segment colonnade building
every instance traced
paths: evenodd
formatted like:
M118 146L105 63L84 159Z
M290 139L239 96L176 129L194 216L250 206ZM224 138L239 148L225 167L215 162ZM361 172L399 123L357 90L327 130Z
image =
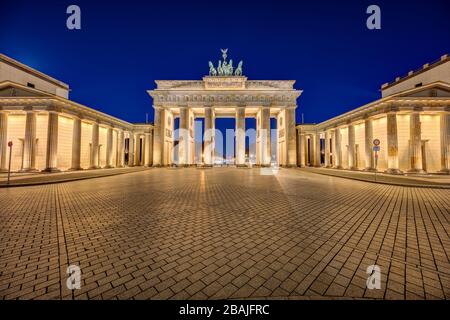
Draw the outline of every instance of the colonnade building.
M298 165L355 170L382 171L393 174L412 173L450 173L450 59L448 55L443 55L440 60L430 64L426 64L419 70L409 72L407 76L396 78L394 82L384 84L381 88L382 98L366 105L318 124L302 124L297 126L297 135ZM374 150L374 140L380 145Z
M11 149L11 171L30 172L39 171L54 172L65 170L74 170L145 165L152 166L152 138L153 126L148 124L133 124L119 119L69 100L69 86L0 53L0 171L7 171ZM12 149L7 145L12 141Z
M196 118L204 118L204 132L201 163L207 166L214 166L215 118L235 118L235 162L238 167L246 165L245 118L256 118L256 164L263 166L273 165L272 153L276 153L276 164L287 167L310 166L355 170L380 171L396 174L407 173L450 173L450 59L447 54L437 61L381 87L381 99L318 124L296 124L297 100L303 91L294 89L295 80L253 81L242 75L242 61L234 68L231 60L227 60L227 50L222 50L223 58L216 69L211 62L209 75L200 80L156 81L156 89L147 91L154 101L154 124L133 124L69 100L69 86L0 53L0 171L7 171L10 154L12 171L28 172L41 171L49 172L130 166L168 166L174 164L174 149L178 144L178 164L184 166L196 164L194 124ZM180 136L175 137L175 118L179 118ZM271 128L271 119L276 119L275 126ZM380 143L374 150L374 140ZM276 136L271 135L271 129L276 131ZM12 141L12 149L7 145Z
M155 111L153 164L165 166L172 164L174 160L174 120L179 117L179 146L178 150L179 164L188 166L195 164L194 121L199 118L204 118L205 126L203 160L204 165L210 166L214 165L215 150L215 118L235 118L235 166L245 166L247 161L245 146L246 131L245 118L256 118L256 164L262 166L271 166L271 118L275 118L277 122L277 161L280 166L296 166L297 161L295 117L296 100L302 92L293 88L294 81L250 81L244 76L207 76L201 81L157 81L157 89L148 92L153 97Z

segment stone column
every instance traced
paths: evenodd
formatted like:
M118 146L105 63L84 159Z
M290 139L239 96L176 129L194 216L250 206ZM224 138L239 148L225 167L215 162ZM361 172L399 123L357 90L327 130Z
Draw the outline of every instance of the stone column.
M129 132L129 137L128 156L128 167L133 167L135 164L135 138L133 133L131 132Z
M261 110L261 129L260 131L261 135L260 139L261 157L261 166L266 167L271 166L271 138L270 133L271 135L270 118L270 107L263 107Z
M341 142L342 138L341 136L340 129L339 128L335 128L334 133L335 146L333 155L334 155L335 162L335 166L333 166L337 169L342 169L342 155Z
M73 127L72 148L72 164L70 169L69 170L73 171L78 170L82 170L81 165L81 134L82 132L81 119L77 117L76 116L73 120Z
M162 108L155 106L154 107L154 118L153 151L153 166L161 166L162 164L162 146L163 141L162 128Z
M365 171L373 171L377 170L375 168L373 152L373 120L368 118L366 119L365 120Z
M445 112L440 114L440 130L441 152L441 171L439 172L446 174L450 174L450 112Z
M388 168L385 172L392 174L399 174L403 173L399 170L398 149L397 121L396 112L392 111L387 113L387 140L388 162Z
M317 167L321 167L321 154L320 137L320 133L316 133L314 136L314 166Z
M205 110L205 122L204 145L204 150L203 161L206 166L213 166L214 162L214 145L213 138L214 134L213 130L214 124L214 119L212 107L207 106L204 110Z
M236 150L235 161L237 166L245 166L245 107L237 107L236 110Z
M302 143L301 138L302 134L301 133L301 129L297 129L297 163L298 167L301 167L302 148Z
M114 167L112 163L113 149L113 129L110 127L108 127L107 130L107 135L106 154L106 164L105 168L112 168Z
M297 160L296 159L296 134L295 130L296 125L295 112L296 107L288 107L286 110L285 128L286 134L287 159L287 167L296 167Z
M410 116L410 164L411 168L407 172L414 173L423 173L422 152L422 145L421 132L420 111L414 111Z
M26 110L26 120L25 135L23 153L23 160L21 172L28 172L37 171L35 167L36 157L36 126L37 116L36 112L31 110Z
M300 165L301 167L305 167L306 165L306 137L304 133L301 133L300 136L300 142L301 140L300 147Z
M134 144L135 144L134 153L134 165L137 166L141 166L141 159L140 161L141 155L141 137L139 134L135 134L134 139L135 139Z
M348 129L348 166L350 170L357 170L358 168L358 164L356 163L355 154L355 128L353 124L349 124Z
M7 138L8 118L8 114L5 112L0 111L0 172L4 172L8 171L8 161L7 156L8 148L7 144L8 144Z
M124 133L122 129L121 128L118 132L117 137L117 150L116 165L119 169L120 168L124 167Z
M308 134L309 135L305 135L305 162L306 166L310 166L312 165L311 161L311 157L310 152L312 147L313 149L313 145L311 141L312 141L312 137ZM308 148L309 145L309 150Z
M98 169L99 167L99 124L95 121L92 126L91 150L90 165L90 169Z
M326 168L329 168L331 166L330 161L330 135L329 131L325 131L325 145L324 143L325 149L325 159L324 164Z
M145 133L145 145L144 152L145 150L144 164L147 168L148 167L152 166L153 155L152 154L152 142L153 140L152 133Z
M179 165L183 166L187 166L189 163L189 147L190 143L189 138L189 129L190 125L189 120L189 108L185 106L181 107L180 108L179 135L178 155L178 159Z
M59 123L58 122L59 118L58 113L54 111L50 111L48 117L48 125L47 140L46 163L46 168L42 171L51 173L54 172L61 172L57 167L57 158L58 136L58 127Z

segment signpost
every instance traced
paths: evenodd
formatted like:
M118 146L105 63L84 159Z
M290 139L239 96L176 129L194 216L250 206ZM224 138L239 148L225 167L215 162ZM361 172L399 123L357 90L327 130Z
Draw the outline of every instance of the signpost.
M7 182L8 186L10 183L11 166L12 153L12 150L13 142L11 141L8 142L8 147L10 148L9 157L8 175Z
M373 148L375 159L375 183L377 180L377 171L378 157L378 153L380 150L380 140L378 139L374 139L373 142Z

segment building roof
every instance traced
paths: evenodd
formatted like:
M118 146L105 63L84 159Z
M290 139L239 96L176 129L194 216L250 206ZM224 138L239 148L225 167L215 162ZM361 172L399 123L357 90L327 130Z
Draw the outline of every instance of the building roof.
M409 104L420 103L427 103L431 100L437 101L442 101L446 103L450 100L450 96L438 97L423 97L415 95L419 92L434 89L441 89L450 94L450 84L438 81L421 87L409 89L374 101L362 106L349 111L317 124L313 125L314 128L321 128L319 129L335 126L339 124L343 124L353 119L360 119L363 115L376 113L382 111L387 104L393 102L408 102ZM301 128L311 127L311 125L297 124L296 127Z
M381 90L384 90L400 83L416 76L421 73L428 71L446 62L450 61L450 57L448 54L444 54L439 60L429 63L424 64L422 68L415 70L409 71L407 75L402 77L397 77L394 81L389 83L385 83L381 86Z
M63 82L49 76L20 62L5 55L0 53L0 61L10 65L16 68L28 73L41 79L51 83L64 89L69 90L69 85Z

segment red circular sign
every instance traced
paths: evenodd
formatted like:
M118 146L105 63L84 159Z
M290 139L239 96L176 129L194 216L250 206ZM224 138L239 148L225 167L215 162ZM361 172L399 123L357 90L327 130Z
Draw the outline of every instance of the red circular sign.
M13 146L13 142L11 141L8 142L8 147L12 147Z
M374 138L373 143L375 146L379 146L380 144L380 140L379 139L375 139Z

